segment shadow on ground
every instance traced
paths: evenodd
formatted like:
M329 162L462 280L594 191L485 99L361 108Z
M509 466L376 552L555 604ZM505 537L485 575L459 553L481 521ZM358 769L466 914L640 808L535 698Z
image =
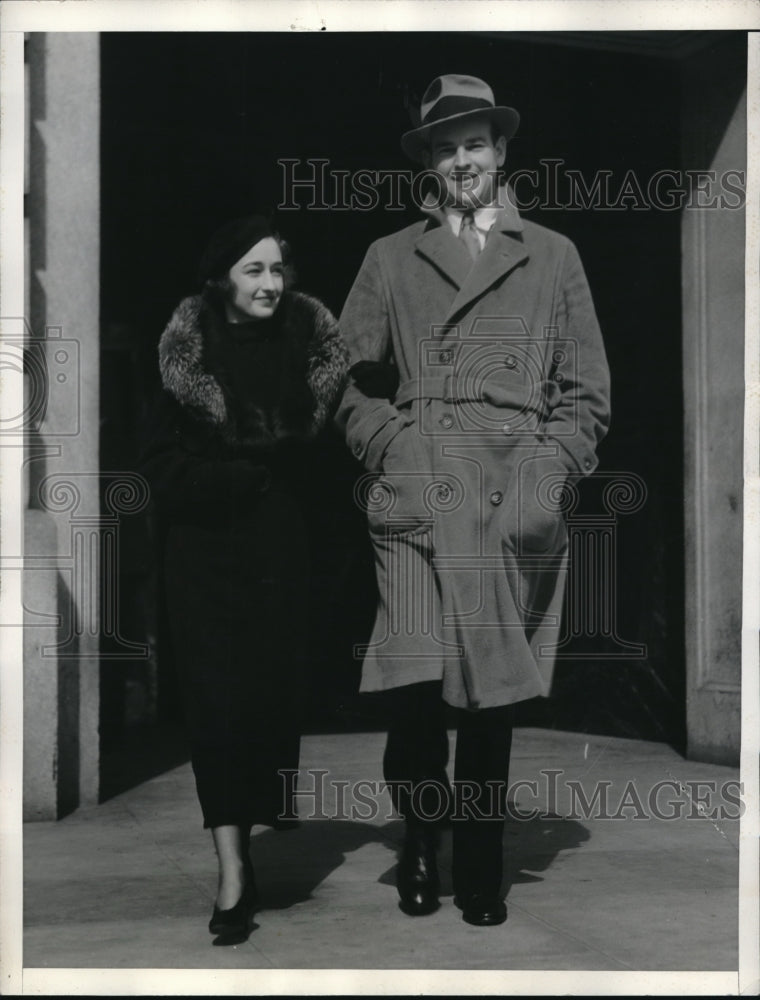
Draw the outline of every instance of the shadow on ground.
M315 888L343 864L347 854L361 849L370 844L383 844L392 855L392 865L378 872L376 882L395 886L397 864L404 832L403 820L393 820L380 827L367 823L345 820L302 820L298 827L281 831L267 829L251 837L251 853L259 887L269 909L284 909L311 898ZM507 892L512 885L543 881L543 876L562 851L575 849L590 839L590 832L580 822L554 814L545 814L540 817L523 820L508 819L505 830L504 873L503 887ZM438 856L442 896L453 896L451 876L452 865L451 834L447 829L443 833Z

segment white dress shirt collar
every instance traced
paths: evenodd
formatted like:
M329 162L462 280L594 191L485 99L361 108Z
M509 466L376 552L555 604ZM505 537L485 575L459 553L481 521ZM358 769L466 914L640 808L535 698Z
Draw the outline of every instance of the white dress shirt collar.
M485 244L488 234L501 210L501 206L487 206L475 210L473 216L477 235L482 249ZM444 210L449 224L454 235L458 237L461 228L463 215L465 210L446 207Z

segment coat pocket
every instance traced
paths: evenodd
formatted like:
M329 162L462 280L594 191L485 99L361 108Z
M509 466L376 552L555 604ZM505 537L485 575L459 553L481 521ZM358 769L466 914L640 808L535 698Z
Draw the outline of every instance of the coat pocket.
M564 545L566 534L563 513L563 488L569 474L565 465L543 445L538 441L534 450L523 457L516 463L503 502L501 522L502 539L507 546L518 553L543 553L557 550Z
M394 533L417 531L429 525L432 519L430 507L427 499L433 476L428 450L416 424L412 423L393 438L384 456L382 472L372 485L368 495L367 513L370 530L382 533L388 530Z

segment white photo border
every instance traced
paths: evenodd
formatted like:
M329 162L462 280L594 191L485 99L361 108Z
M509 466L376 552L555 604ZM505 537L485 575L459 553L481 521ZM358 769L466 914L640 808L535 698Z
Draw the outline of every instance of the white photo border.
M745 370L745 452L741 776L746 807L740 827L740 964L737 972L534 972L322 970L38 969L22 967L22 730L23 696L22 629L5 624L21 621L22 479L23 439L5 438L0 453L0 543L4 555L19 553L18 568L6 566L0 591L0 821L0 990L7 995L299 995L428 994L755 995L760 991L758 881L760 707L760 582L760 235L760 6L752 0L615 0L367 0L308 2L241 0L73 0L5 0L0 17L0 316L24 315L23 192L24 161L24 32L194 31L526 31L744 30L749 32ZM0 416L21 412L24 404L21 372L0 370Z

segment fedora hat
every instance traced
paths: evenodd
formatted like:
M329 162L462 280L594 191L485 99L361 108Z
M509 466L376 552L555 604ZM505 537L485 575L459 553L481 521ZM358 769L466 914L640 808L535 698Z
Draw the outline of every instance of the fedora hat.
M519 124L519 113L512 107L496 106L492 89L481 79L467 75L447 74L434 79L423 95L420 108L421 125L403 134L401 138L402 150L413 160L421 162L429 141L431 131L434 126L472 116L486 114L494 123L499 133L509 140L515 133Z

